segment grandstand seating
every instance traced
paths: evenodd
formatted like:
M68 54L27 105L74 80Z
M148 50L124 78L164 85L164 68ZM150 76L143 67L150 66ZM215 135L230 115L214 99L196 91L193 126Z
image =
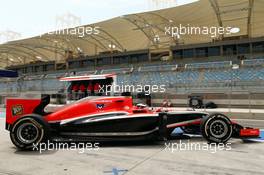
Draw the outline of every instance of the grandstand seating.
M127 67L125 68L110 69L104 70L99 71L100 74L112 74L110 73L120 74L128 72L131 72L132 67Z
M263 57L259 57L259 58L244 60L243 60L241 64L245 66L257 66L264 65L264 59L261 58Z
M144 72L153 71L172 71L177 69L177 65L170 65L166 64L164 65L157 65L145 66L139 67L138 71Z
M203 81L206 82L215 82L219 81L221 82L229 80L231 80L231 76L232 76L230 72L230 70L207 70L204 72L204 76Z
M200 63L186 64L185 67L187 69L196 69L201 68L199 69L204 68L204 69L211 68L226 68L231 67L232 63L231 61L224 61L220 62L212 62Z
M79 76L88 75L96 73L95 72L95 70L91 71L80 71L76 72L76 75Z
M228 61L191 64L186 65L184 69L178 69L176 64L155 65L132 67L124 67L117 69L117 68L86 71L82 70L76 71L75 75L100 74L113 73L117 74L117 84L122 85L135 85L139 84L144 85L165 85L168 87L173 87L189 85L200 87L217 86L219 85L213 83L223 83L222 85L229 85L233 82L242 82L237 84L247 84L243 82L264 81L264 66L258 66L264 64L264 59L258 59L256 60L252 59L250 60L244 60L242 66L238 69L232 69L232 63ZM16 93L18 90L18 86L23 91L52 91L56 92L62 89L65 89L65 83L58 81L59 77L74 75L70 72L54 72L46 75L30 75L22 77L20 82L16 80L8 81L4 81L0 82L1 92L5 92Z

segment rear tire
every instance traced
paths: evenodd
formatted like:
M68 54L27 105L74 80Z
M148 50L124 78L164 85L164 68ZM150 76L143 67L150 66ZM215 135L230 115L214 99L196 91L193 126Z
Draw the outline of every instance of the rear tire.
M201 132L203 137L210 143L225 143L231 138L233 131L233 127L231 122L229 118L226 116L220 113L214 113L202 119L201 126Z
M48 138L49 133L49 129L48 125L41 116L29 116L21 118L14 123L10 131L10 136L11 140L15 146L19 149L24 150L32 150L40 143L45 142Z

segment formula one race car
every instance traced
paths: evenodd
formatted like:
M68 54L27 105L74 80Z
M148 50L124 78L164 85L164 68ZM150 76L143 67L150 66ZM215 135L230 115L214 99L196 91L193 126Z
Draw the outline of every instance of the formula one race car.
M245 128L234 122L224 115L219 113L210 114L202 112L192 111L163 111L162 108L154 110L144 105L133 106L131 97L100 97L94 98L88 97L57 109L53 112L49 113L45 112L44 108L50 103L50 96L45 96L41 99L25 99L13 98L7 99L6 110L6 128L10 133L10 137L14 145L21 149L32 149L34 144L35 145L48 140L53 141L116 141L151 139L150 140L167 140L174 129L180 127L187 133L195 133L200 132L205 139L209 142L220 143L225 143L232 137L240 138L259 137L259 129Z

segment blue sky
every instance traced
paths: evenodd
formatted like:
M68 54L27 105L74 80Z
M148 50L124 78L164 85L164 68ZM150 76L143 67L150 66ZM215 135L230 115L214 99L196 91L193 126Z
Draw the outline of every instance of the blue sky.
M141 12L150 10L154 10L154 5L150 5L150 0L8 0L1 2L0 13L0 33L4 31L9 30L17 32L21 34L23 38L32 36L37 35L52 29L56 27L56 17L67 13L75 14L74 15L81 18L81 24L88 24L100 21L114 17L132 13ZM196 0L176 0L179 5L191 2Z

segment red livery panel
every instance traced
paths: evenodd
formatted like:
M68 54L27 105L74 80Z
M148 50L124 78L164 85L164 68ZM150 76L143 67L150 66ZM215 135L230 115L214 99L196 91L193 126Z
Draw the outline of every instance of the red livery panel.
M255 129L248 128L244 129L241 129L240 132L240 136L243 137L250 137L254 136L258 137L260 134L260 130L259 129Z
M11 98L6 100L6 120L7 124L12 124L18 119L22 116L26 115L27 114L32 114L35 108L35 107L39 105L41 101L40 99L23 99Z

